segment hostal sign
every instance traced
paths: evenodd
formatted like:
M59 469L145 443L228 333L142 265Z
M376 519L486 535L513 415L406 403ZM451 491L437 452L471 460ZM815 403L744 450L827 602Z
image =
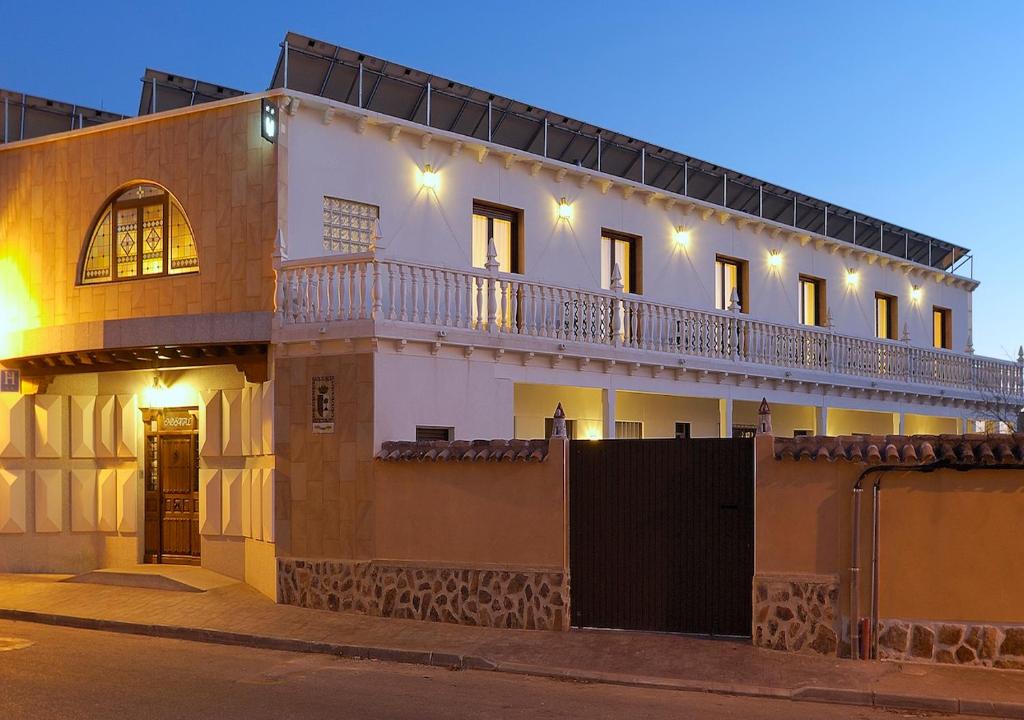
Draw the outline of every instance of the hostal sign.
M333 433L335 428L334 385L334 376L315 376L312 380L312 403L311 408L312 432L317 433Z

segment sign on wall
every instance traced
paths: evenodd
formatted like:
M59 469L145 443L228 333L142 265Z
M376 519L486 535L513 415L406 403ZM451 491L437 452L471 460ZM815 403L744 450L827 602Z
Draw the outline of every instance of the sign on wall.
M335 428L335 395L334 376L315 376L312 380L312 433L333 433Z
M21 375L19 369L2 369L0 372L0 392L13 392L20 393L21 389Z

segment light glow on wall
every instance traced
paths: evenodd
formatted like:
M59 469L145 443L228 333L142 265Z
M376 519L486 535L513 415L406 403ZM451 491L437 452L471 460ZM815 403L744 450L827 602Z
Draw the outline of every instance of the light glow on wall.
M142 389L141 396L141 407L156 409L171 407L185 407L199 404L196 391L189 383L182 381L167 383L165 376L158 372L153 375L152 383Z
M781 268L782 264L782 253L778 250L773 250L769 252L768 261L769 267L773 269L777 269Z
M4 308L0 314L0 358L12 356L26 350L20 346L20 340L17 336L21 331L40 326L39 305L25 280L26 274L14 257L0 258L0 307Z
M922 296L922 288L918 285L913 285L910 292L910 296L911 300L916 303L920 301Z
M419 180L422 187L435 192L439 191L440 183L439 173L429 164L427 164L419 172Z
M559 201L558 206L558 218L562 220L571 220L573 215L572 207L569 203L566 197L562 197Z
M846 284L851 287L856 287L859 283L859 273L854 269L851 268L846 271Z

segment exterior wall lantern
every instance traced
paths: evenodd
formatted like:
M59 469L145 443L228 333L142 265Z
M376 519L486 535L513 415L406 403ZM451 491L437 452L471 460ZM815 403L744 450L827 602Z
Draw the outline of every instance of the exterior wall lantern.
M910 292L910 297L912 301L916 303L920 301L922 296L922 288L918 285L913 285Z
M558 218L561 220L571 220L573 215L572 208L566 197L563 196L559 201L558 206Z
M846 272L846 284L851 287L856 287L859 282L859 273L854 268L849 268Z
M776 270L782 267L782 253L778 250L773 250L769 252L768 263L769 267Z
M272 144L276 142L278 134L278 127L277 106L270 99L263 99L261 109L261 134L264 139Z
M690 242L692 231L687 227L683 225L676 225L673 232L673 240L676 245L681 248L687 248Z
M439 174L434 170L430 164L426 164L421 171L420 178L422 187L435 192L439 189L440 183Z

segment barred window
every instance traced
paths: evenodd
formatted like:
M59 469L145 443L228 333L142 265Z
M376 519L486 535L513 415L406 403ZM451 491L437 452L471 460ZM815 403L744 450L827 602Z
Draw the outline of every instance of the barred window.
M373 246L376 223L379 216L379 208L368 204L327 196L323 197L323 244L326 252L334 254L350 254L370 251Z

